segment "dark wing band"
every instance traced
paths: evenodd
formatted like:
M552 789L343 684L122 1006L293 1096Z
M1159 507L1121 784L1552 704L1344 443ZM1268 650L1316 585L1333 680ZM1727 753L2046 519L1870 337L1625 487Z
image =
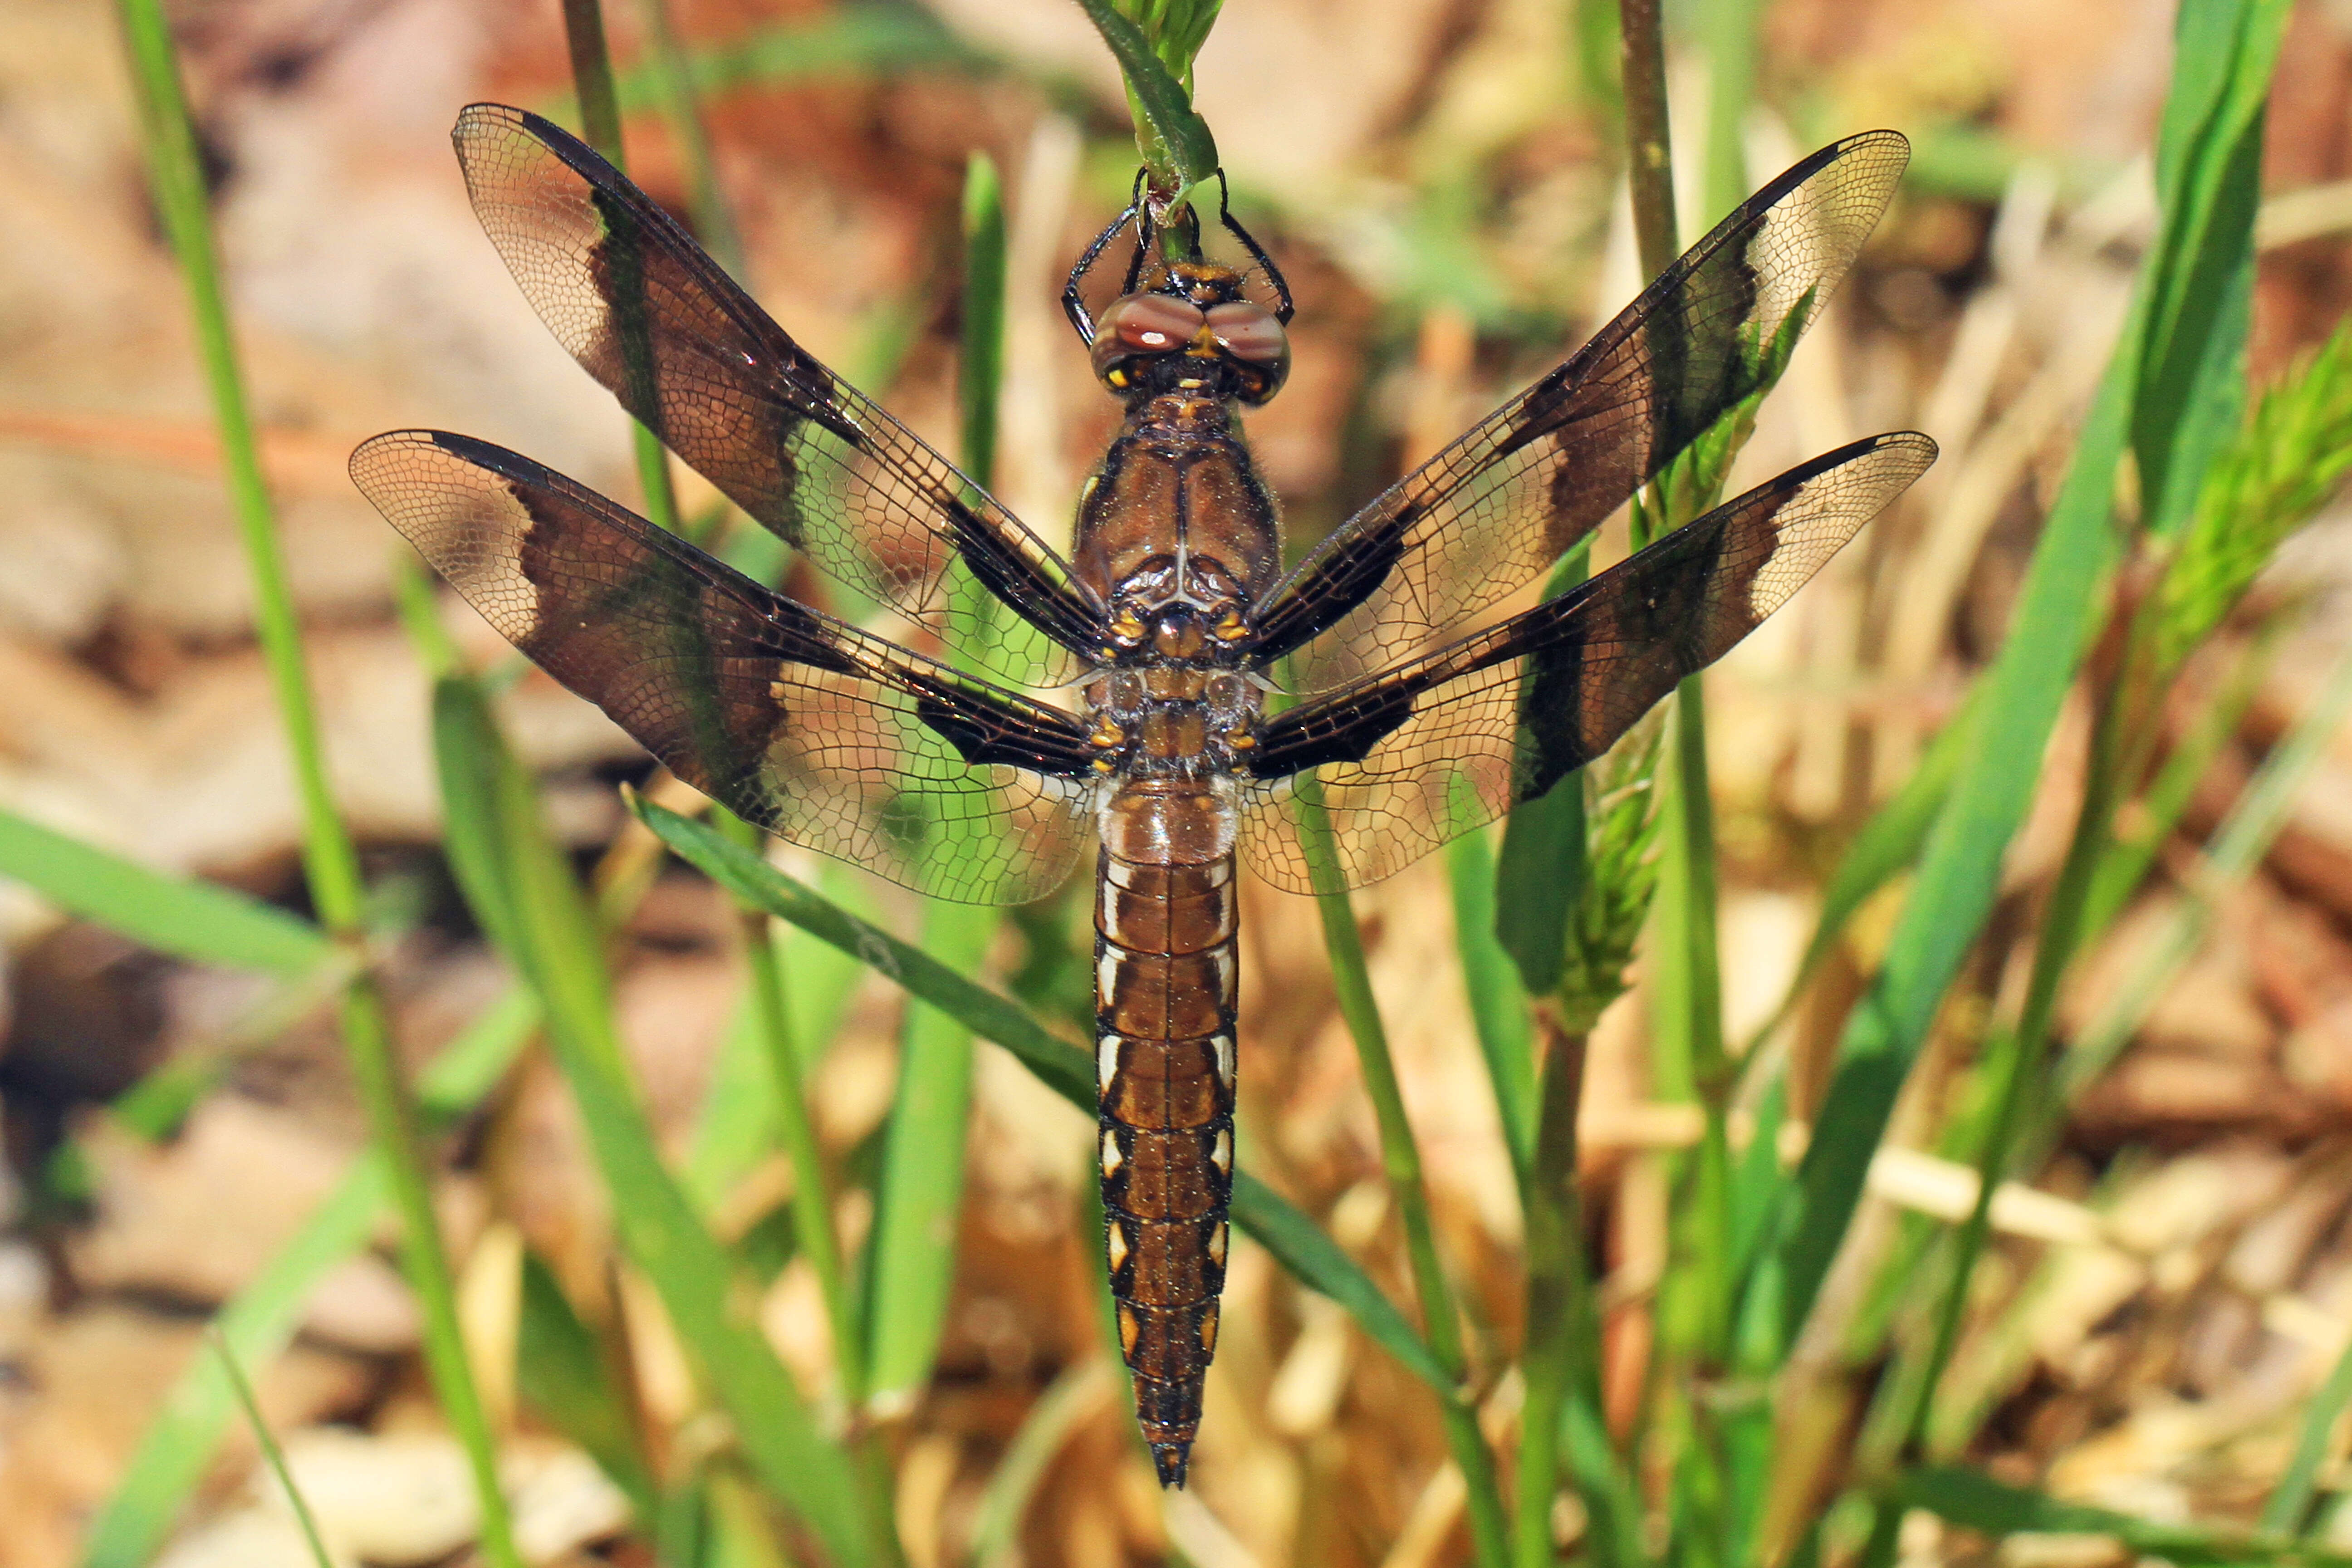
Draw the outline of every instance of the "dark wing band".
M366 497L494 626L557 680L596 705L686 781L773 833L935 897L984 904L1027 901L1059 885L1091 842L1091 752L1083 728L1066 714L956 672L772 593L575 482L504 448L446 432L402 431L373 437L352 455L352 476Z
M1270 594L1255 624L1266 660L1295 649L1291 675L1302 691L1324 689L1425 650L1439 635L1526 584L1593 529L1696 437L1770 380L1874 228L1908 159L1908 142L1891 131L1849 137L1808 157L1746 201L1571 357L1378 498L1315 548Z
M1068 652L1099 647L1101 612L1056 553L929 446L804 352L657 205L588 146L541 117L503 105L474 104L462 111L452 135L478 219L534 309L565 348L666 444L762 524L856 592L897 607L982 668L1016 683L1055 685L1076 667ZM1052 642L1007 625L993 632L950 626L949 607L963 580L982 584Z
M1937 447L1925 435L1903 433L1877 437L1827 454L1723 505L1569 594L1392 671L1327 693L1269 719L1252 756L1256 781L1245 789L1242 854L1266 880L1292 891L1314 891L1301 844L1301 814L1310 808L1294 776L1312 768L1343 876L1350 886L1376 881L1553 784L1605 751L1683 678L1718 659L1785 602L1870 519L1927 469Z

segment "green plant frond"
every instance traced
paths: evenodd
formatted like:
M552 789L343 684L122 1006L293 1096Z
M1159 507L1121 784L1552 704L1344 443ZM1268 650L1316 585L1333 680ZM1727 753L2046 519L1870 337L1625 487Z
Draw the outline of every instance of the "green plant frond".
M1627 972L1658 883L1659 793L1654 777L1662 748L1663 725L1654 712L1596 769L1586 769L1587 874L1567 932L1567 952L1558 993L1562 1026L1574 1034L1591 1030L1603 1011L1627 989Z
M2352 317L2346 318L2324 344L2263 396L2233 441L2214 457L2189 524L2166 566L2153 601L2153 659L2158 674L2170 673L2228 616L2282 543L2333 497L2352 467Z

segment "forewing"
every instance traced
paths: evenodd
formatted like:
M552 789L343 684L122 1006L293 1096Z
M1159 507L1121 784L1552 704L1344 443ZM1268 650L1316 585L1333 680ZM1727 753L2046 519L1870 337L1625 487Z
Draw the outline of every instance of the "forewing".
M1302 818L1319 795L1342 875L1349 886L1377 881L1520 801L1538 795L1608 748L1684 678L1719 658L1790 597L1874 514L1909 486L1935 460L1935 443L1913 432L1877 437L1823 456L1728 502L1569 594L1416 661L1309 700L1268 721L1254 754L1257 780L1245 791L1242 853L1261 877L1290 891L1314 891L1301 844ZM1311 789L1298 775L1313 768Z
M804 352L657 205L586 145L541 118L504 105L474 104L462 111L452 135L478 219L535 310L564 347L637 418L754 518L856 592L897 607L982 668L1026 685L1055 685L1075 667L1067 650L1099 647L1099 613L1056 553L929 446ZM1016 609L1044 637L1005 621L997 629L950 624L959 584L974 580Z
M351 472L365 496L494 626L557 680L597 706L685 780L774 834L934 896L981 904L1026 901L1061 883L1090 840L1085 731L1067 716L927 660L769 591L575 482L501 447L447 433L411 430L377 437L354 452Z
M1256 625L1268 658L1295 649L1290 677L1300 690L1322 690L1427 649L1436 637L1523 585L1592 530L1696 437L1770 380L1874 226L1908 159L1907 141L1889 131L1845 138L1802 161L1744 203L1568 360L1374 500L1312 551L1269 595Z

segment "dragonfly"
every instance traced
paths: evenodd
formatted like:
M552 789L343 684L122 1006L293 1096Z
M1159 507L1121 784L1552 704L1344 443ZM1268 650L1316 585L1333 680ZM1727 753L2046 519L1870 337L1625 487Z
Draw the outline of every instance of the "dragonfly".
M463 110L452 136L477 216L531 305L574 359L671 450L841 590L835 615L769 587L572 479L488 441L433 429L388 432L358 447L350 468L360 489L468 603L553 679L597 706L683 780L771 833L938 899L1006 905L1043 898L1093 858L1099 1163L1108 1275L1139 1423L1163 1485L1182 1486L1198 1428L1228 1256L1238 1016L1236 866L1293 894L1367 885L1569 779L1688 677L1736 646L1935 460L1935 444L1913 431L1874 436L1799 465L1531 608L1508 605L1703 436L1759 397L1876 225L1908 158L1899 133L1854 134L1811 154L1744 202L1575 353L1286 565L1278 510L1241 427L1285 383L1293 302L1278 268L1220 201L1219 222L1249 258L1227 267L1172 241L1144 185L1077 260L1063 300L1097 378L1126 412L1080 497L1066 555L788 336L667 212L583 142L534 113L480 103ZM1131 247L1120 293L1096 314L1081 286L1121 242Z

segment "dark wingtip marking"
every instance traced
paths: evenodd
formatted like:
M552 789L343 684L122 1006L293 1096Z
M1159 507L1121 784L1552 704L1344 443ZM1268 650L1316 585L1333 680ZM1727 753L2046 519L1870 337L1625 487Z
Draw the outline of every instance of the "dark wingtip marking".
M1152 1444L1152 1455L1160 1481L1164 1489L1181 1489L1185 1486L1189 1462L1190 1443Z

